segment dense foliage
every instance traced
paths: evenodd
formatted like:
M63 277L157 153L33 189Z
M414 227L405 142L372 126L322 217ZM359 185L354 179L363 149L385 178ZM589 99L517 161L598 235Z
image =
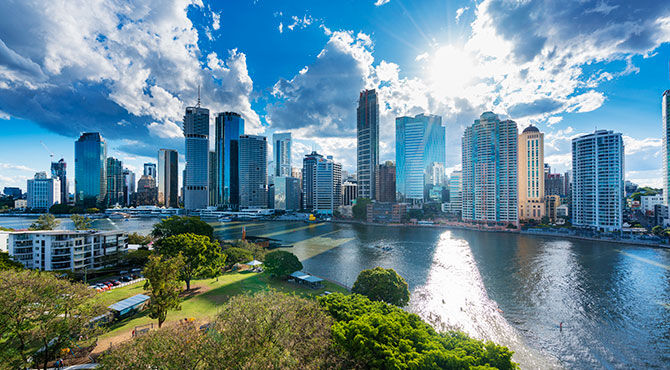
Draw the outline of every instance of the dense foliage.
M30 225L29 230L52 230L56 229L59 225L60 221L56 219L54 215L47 213L48 214L43 214L39 216L37 220Z
M147 264L143 271L146 281L144 289L148 291L151 298L148 309L150 317L158 320L158 326L161 327L166 318L168 310L179 310L181 301L179 295L181 288L178 278L179 273L185 263L180 255L170 259L162 260L160 256L150 256Z
M8 270L13 269L11 270L23 269L23 265L19 262L15 261L9 256L8 252L1 252L0 250L0 271Z
M249 250L241 248L233 247L229 247L222 252L226 255L226 263L228 266L232 266L237 263L245 263L253 260L253 254Z
M394 269L385 269L378 266L373 269L368 269L364 270L358 275L357 279L352 288L352 292L367 296L370 300L381 301L398 306L404 306L409 302L410 296L408 285L404 278L398 274Z
M257 244L250 242L246 240L237 240L232 242L232 244L228 245L227 248L232 247L238 248L246 250L250 252L253 258L251 259L256 259L264 262L265 256L268 252L267 249Z
M73 214L70 218L73 222L76 230L86 230L91 228L92 221L89 217L76 214Z
M243 295L235 296L221 308L221 314L205 333L187 324L159 330L125 343L105 354L101 359L103 368L114 369L120 368L229 369L298 369L343 368L343 363L334 350L331 334L332 320L315 301L277 293L266 292L251 296Z
M200 276L217 276L221 271L224 265L226 256L222 252L220 244L211 242L209 237L190 233L186 234L180 234L162 238L155 245L155 249L157 253L167 257L176 257L179 255L183 256L184 262L180 272L180 279L186 282L187 290L190 290L190 281L194 278Z
M206 236L213 241L213 227L207 223L203 221L198 217L173 216L168 218L162 219L159 223L155 224L152 231L152 235L157 238L165 238L176 235L189 233Z
M134 232L128 235L128 243L131 244L141 245L143 246L147 245L152 242L153 239L149 236L150 235L144 236L136 232Z
M302 270L303 266L297 257L293 253L277 250L269 253L265 256L264 269L272 276L280 278L284 278L292 273L296 271Z
M126 266L140 267L144 267L148 261L149 256L152 255L152 251L145 248L139 248L136 250L130 250L122 256L121 263Z
M93 298L95 291L87 288L85 285L58 278L52 273L29 270L0 271L0 335L0 362L3 368L23 368L40 364L45 368L61 349L71 345L81 336L86 336L95 330L87 324L92 319L105 311ZM39 353L34 352L41 347ZM31 356L34 363L30 361Z
M337 347L352 358L360 367L373 368L405 369L409 368L422 369L436 368L451 369L465 369L475 367L486 368L515 369L517 365L511 361L512 352L505 347L489 342L484 342L468 337L465 333L455 332L438 333L418 316L382 302L375 302L359 294L345 295L337 293L318 298L319 302L337 321L333 326L333 339Z
M371 200L368 198L357 198L355 203L353 207L352 208L352 212L354 219L365 221L367 220L367 205L371 203Z

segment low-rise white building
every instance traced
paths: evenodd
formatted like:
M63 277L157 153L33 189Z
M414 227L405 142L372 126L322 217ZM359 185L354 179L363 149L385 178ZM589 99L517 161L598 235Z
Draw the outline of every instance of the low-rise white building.
M27 206L27 200L25 199L16 199L14 202L14 208L17 209L25 209Z
M60 202L60 191L61 187L60 180L56 178L48 178L45 172L37 172L33 179L27 180L27 207L33 209L38 209L47 210L52 206Z
M664 204L664 200L663 195L655 195L641 196L640 199L641 211L644 213L653 213L655 205L660 205Z
M12 259L23 264L27 268L49 271L58 270L68 270L72 271L86 269L96 269L112 265L121 254L127 252L127 234L120 231L99 231L93 230L79 231L57 230L40 230L36 231L20 231L0 232L0 244L6 244L8 253Z

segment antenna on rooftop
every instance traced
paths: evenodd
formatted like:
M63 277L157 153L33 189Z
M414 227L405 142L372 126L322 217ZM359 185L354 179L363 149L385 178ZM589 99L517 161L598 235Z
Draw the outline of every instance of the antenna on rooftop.
M198 85L198 90L197 107L199 108L201 104L200 91L200 85Z

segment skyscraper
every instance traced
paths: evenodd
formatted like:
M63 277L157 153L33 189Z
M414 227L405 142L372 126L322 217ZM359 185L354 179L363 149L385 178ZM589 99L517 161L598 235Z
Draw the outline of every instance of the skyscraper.
M380 202L396 202L396 168L394 162L390 161L387 161L383 164L379 165L378 171L376 173L376 200Z
M541 220L545 215L545 175L544 152L544 134L539 131L535 126L530 125L519 135L518 142L518 181L519 215L519 219L526 219Z
M119 160L112 157L107 157L107 196L106 195L107 205L112 206L117 204L124 205L124 183L122 162Z
M316 173L316 165L319 160L324 158L323 156L314 151L303 158L302 180L303 202L303 208L307 210L311 210L315 208L314 197L314 184Z
M624 198L624 146L621 133L616 133L612 131L598 130L593 133L574 138L572 142L572 168L573 172L572 199L572 224L576 226L596 229L603 231L614 231L621 230L622 225Z
M209 151L208 173L209 179L208 196L209 206L216 206L218 202L217 189L217 160L215 151Z
M510 120L500 121L497 115L491 112L484 112L474 124L466 129L462 141L462 217L464 221L469 221L487 223L492 222L504 224L518 224L518 217L517 170L518 166L517 154L518 142L518 133L516 123Z
M426 174L433 163L440 163L444 168L446 164L445 143L446 137L445 128L441 123L441 116L420 114L414 117L396 117L396 190L398 194L399 201L420 202L424 201L424 190L426 182ZM360 186L360 173L359 175L359 188Z
M59 203L60 197L60 181L57 177L48 178L45 172L39 172L35 174L33 179L27 179L27 208L34 209L38 209L48 211L52 205Z
M277 133L273 134L273 145L275 168L275 176L278 177L282 176L285 177L291 176L291 144L292 140L290 131L287 133Z
M172 208L178 208L179 204L178 199L178 188L179 184L178 177L178 153L176 150L168 149L160 149L158 153L158 166L157 170L158 180L157 186L158 188L158 192L157 196L159 205Z
M663 133L662 146L663 168L663 177L662 182L665 206L670 204L670 129L670 90L666 90L663 94L662 99L662 123Z
M215 121L215 141L217 185L216 194L216 198L217 205L223 205L228 207L236 208L239 204L239 186L238 171L237 154L236 150L239 137L244 134L244 120L238 113L230 112L222 112L217 114Z
M60 187L59 202L57 203L64 204L68 204L68 198L69 196L68 191L66 171L66 161L62 158L57 162L51 162L51 174L53 178L58 178L60 182Z
M187 210L202 209L206 208L209 202L208 185L209 129L209 109L201 108L199 104L195 107L187 107L184 118L183 129L186 143L185 147L186 169L184 196L184 205Z
M342 189L343 197L342 205L347 206L351 206L357 198L357 181L350 178L344 181L342 185Z
M268 197L267 192L268 188L267 179L267 141L265 136L243 135L239 137L239 188L240 208L266 208L268 204Z
M298 178L281 176L275 178L274 189L274 200L273 208L277 210L294 211L300 209L300 182Z
M136 190L136 186L135 173L130 170L130 169L123 169L124 185L124 201L126 205L131 205L131 198L133 194L134 194Z
M157 203L157 193L156 180L152 176L148 175L143 175L139 180L137 186L137 191L133 195L133 204L137 206L138 205L150 205L155 206Z
M379 108L377 95L375 89L371 90L365 90L360 93L357 111L357 153L358 197L362 198L375 199L375 195L376 185L375 184L377 167L379 163Z
M313 192L314 206L313 208L314 212L322 214L332 214L341 203L342 196L341 193L342 183L341 170L341 164L334 162L332 156L328 156L328 158L319 157L314 165Z
M103 202L106 195L106 161L107 155L105 142L99 133L95 132L91 133L83 133L75 143L75 202L78 204L92 207Z
M143 168L144 168L143 173L143 175L152 176L155 180L157 176L157 167L155 163L153 163L147 162L149 163L144 163Z

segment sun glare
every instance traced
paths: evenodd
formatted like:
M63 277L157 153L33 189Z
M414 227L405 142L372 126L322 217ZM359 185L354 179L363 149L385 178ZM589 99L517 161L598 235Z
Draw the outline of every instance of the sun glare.
M428 66L428 77L430 84L434 91L443 97L449 96L453 96L462 92L463 88L467 87L472 81L475 75L475 63L469 54L461 49L450 45L438 48L433 54Z

